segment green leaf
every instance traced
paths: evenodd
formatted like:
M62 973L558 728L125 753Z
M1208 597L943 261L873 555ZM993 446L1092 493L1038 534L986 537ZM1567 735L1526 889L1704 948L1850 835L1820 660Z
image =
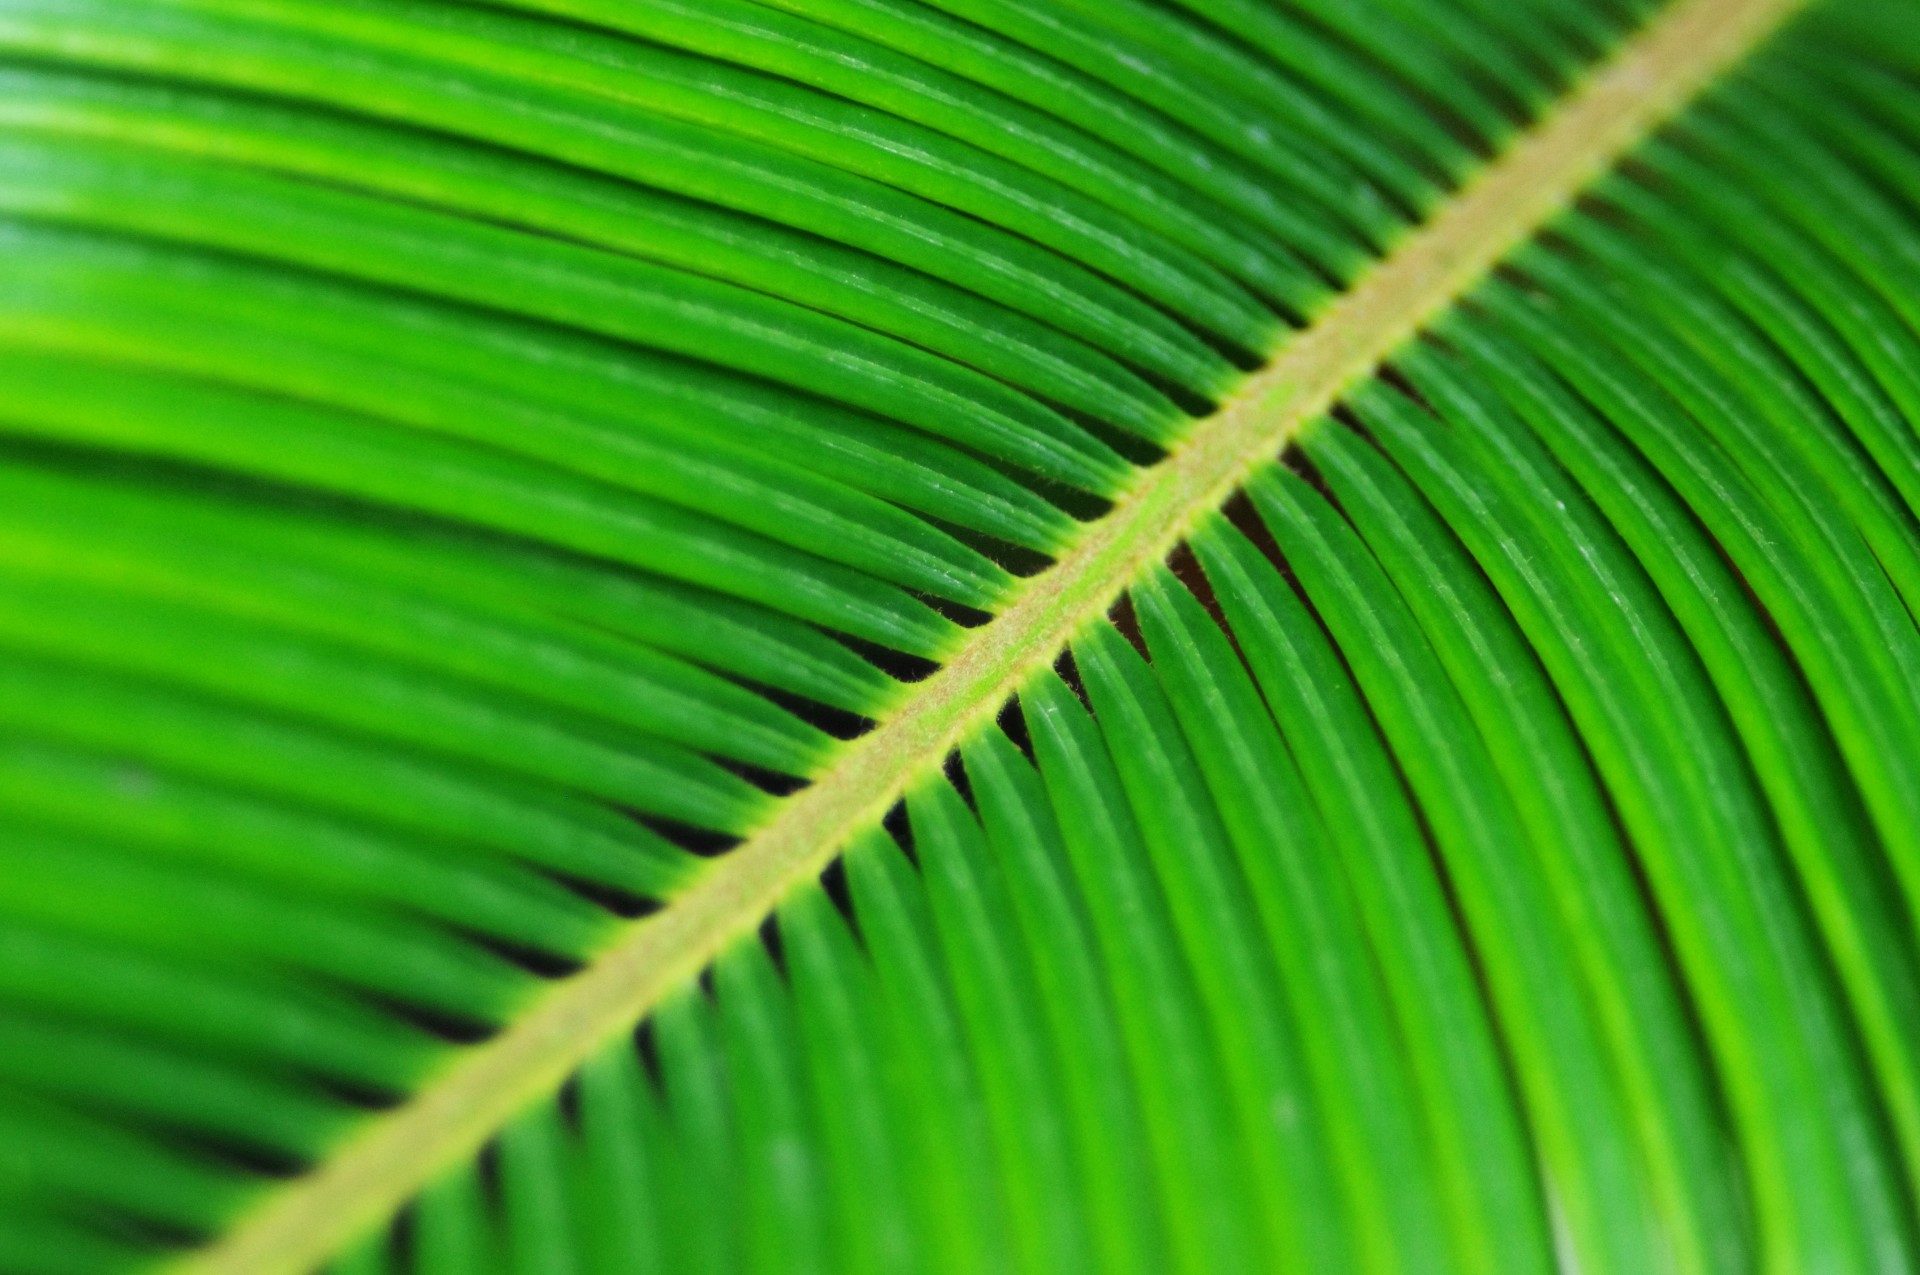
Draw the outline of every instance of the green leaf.
M1920 38L1906 0L1100 0L0 0L0 1275L157 1269L357 1275L1296 1270L1361 1275L1902 1275L1920 1267Z

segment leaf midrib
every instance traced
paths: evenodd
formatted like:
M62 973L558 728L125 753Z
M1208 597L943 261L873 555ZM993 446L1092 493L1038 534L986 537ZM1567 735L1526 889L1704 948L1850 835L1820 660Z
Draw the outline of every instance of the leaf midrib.
M1622 46L1302 330L1212 415L1195 423L1163 462L1140 472L1106 516L1088 525L1051 568L1021 583L1000 616L969 634L948 663L903 697L887 720L847 746L809 787L781 802L768 822L657 913L633 924L582 972L555 983L494 1038L464 1051L405 1104L369 1120L342 1148L305 1176L268 1195L219 1240L183 1260L182 1271L247 1275L308 1269L390 1214L444 1169L473 1154L525 1105L552 1094L580 1064L764 921L791 889L817 876L855 833L879 820L912 782L931 769L1171 550L1289 440L1524 242L1633 146L1749 52L1806 0L1680 0Z

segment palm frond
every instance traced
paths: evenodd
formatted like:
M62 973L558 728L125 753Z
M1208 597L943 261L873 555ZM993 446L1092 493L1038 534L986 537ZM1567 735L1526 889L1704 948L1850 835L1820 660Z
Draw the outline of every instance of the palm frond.
M0 1271L806 1271L1911 1272L1920 1248L1920 29L1906 0L1448 0L0 0Z

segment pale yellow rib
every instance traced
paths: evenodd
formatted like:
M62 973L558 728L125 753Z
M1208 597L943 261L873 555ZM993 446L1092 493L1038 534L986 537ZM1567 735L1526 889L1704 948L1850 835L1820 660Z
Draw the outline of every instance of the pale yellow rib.
M1304 330L1215 414L1198 423L1167 460L1141 473L1108 516L1089 526L1056 565L1022 585L1000 616L971 635L947 666L915 688L888 720L846 748L813 785L783 802L767 824L656 915L635 924L583 972L558 983L498 1037L461 1053L410 1101L370 1123L314 1171L272 1194L221 1239L182 1264L191 1272L255 1275L308 1270L397 1209L440 1171L468 1157L525 1105L548 1096L603 1043L633 1027L665 994L698 974L725 946L755 930L791 888L815 877L852 835L878 819L909 783L936 764L1149 568L1288 440L1565 206L1579 191L1798 8L1802 0L1680 0L1599 69Z

